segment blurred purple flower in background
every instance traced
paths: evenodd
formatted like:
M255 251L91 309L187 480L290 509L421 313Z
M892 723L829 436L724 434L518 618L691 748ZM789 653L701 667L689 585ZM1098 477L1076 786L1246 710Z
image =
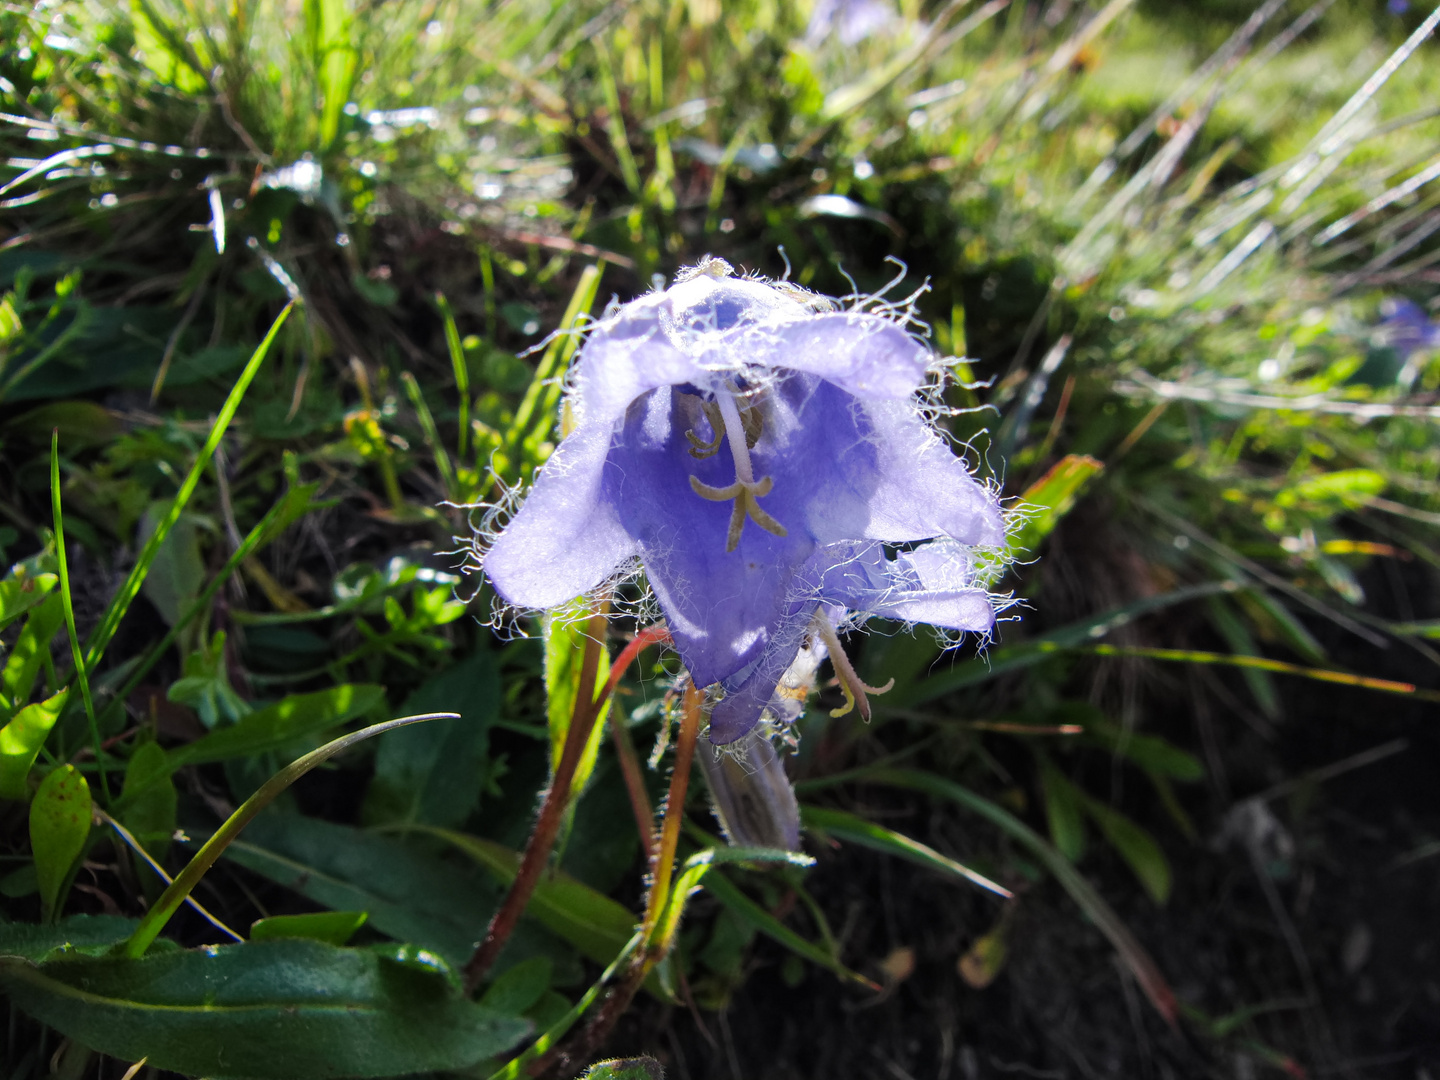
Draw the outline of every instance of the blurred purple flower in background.
M1000 548L1006 539L999 505L930 425L921 400L937 358L901 324L909 310L837 310L830 301L788 283L734 277L723 260L711 259L679 275L676 285L621 306L596 325L579 353L568 401L575 425L542 470L524 504L483 555L483 567L502 599L520 608L553 609L642 564L683 663L696 685L723 691L711 714L710 739L724 745L748 734L766 710L783 721L787 710L777 687L802 651L825 645L846 693L868 715L863 686L840 651L835 627L874 615L984 633L994 625L992 599L975 582L975 548ZM913 547L893 555L886 544Z
M1421 307L1408 299L1389 298L1382 303L1381 312L1383 319L1379 329L1382 344L1393 348L1406 359L1416 350L1440 348L1440 322L1430 319Z
M817 0L804 39L807 45L816 46L833 33L843 46L850 47L878 32L887 30L900 19L893 5L882 0Z
M1421 307L1408 299L1388 297L1381 305L1382 320L1374 335L1375 344L1392 349L1401 365L1395 381L1407 390L1418 376L1423 355L1433 350L1440 350L1440 321L1432 320Z

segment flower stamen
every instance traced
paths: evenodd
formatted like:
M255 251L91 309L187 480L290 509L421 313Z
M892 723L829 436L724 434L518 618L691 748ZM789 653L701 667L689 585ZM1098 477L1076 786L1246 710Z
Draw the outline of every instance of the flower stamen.
M687 430L684 435L691 445L689 452L693 457L704 460L717 453L725 436L724 421L716 405L712 402L703 402L700 407L710 424L714 439L708 442L696 435L693 429Z
M883 694L894 687L896 681L893 677L882 687L871 687L862 681L844 652L837 633L822 610L816 610L813 625L825 643L838 682L846 700L846 705L830 711L831 716L837 718L845 715L857 708L863 720L868 723L871 719L872 713L867 694Z

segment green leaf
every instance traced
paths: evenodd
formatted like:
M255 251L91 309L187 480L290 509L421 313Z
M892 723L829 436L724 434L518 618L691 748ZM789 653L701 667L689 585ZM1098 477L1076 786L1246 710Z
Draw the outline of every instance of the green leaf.
M71 915L49 924L15 923L0 923L0 957L19 958L38 962L54 954L74 954L81 951L99 956L127 938L139 920L107 915Z
M591 608L590 601L582 599L545 615L542 620L545 651L545 683L547 694L547 712L551 744L551 767L553 771L561 756L574 710L581 677ZM572 782L571 803L580 797L593 771L610 705L608 699L596 719L588 742L576 768ZM599 649L599 661L594 682L595 691L602 687L609 675L610 655L602 643Z
M616 1059L598 1062L588 1068L583 1075L582 1080L664 1080L664 1069L656 1059L646 1056L632 1058Z
M37 964L15 959L0 960L0 988L24 1011L80 1043L127 1062L147 1058L151 1067L198 1075L246 1076L266 1080L308 1080L332 1077L383 1077L420 1071L461 1069L507 1050L527 1034L530 1024L468 1002L443 974L368 950L339 948L316 941L289 940L160 953L142 957L59 958Z
M47 572L34 572L25 562L16 565L4 579L0 579L0 629L8 625L43 600L55 587L58 582L58 575Z
M1047 755L1037 755L1040 767L1039 773L1044 797L1051 840L1064 856L1076 863L1083 857L1086 846L1086 835L1080 794L1072 783L1064 777Z
M90 831L93 805L88 784L77 768L67 764L52 771L41 783L31 804L29 818L29 830L44 919L48 922L57 913L74 864L84 850Z
M182 513L157 548L149 571L142 584L142 593L155 607L168 626L175 626L203 587L205 574L195 516ZM147 508L138 526L137 546L142 546L154 534L169 510L169 501L163 500L153 503Z
M0 681L5 696L13 708L20 706L29 698L53 638L65 620L62 598L58 593L52 593L31 610L5 664Z
M1021 526L1010 539L1009 548L1012 555L1035 555L1044 538L1048 536L1073 506L1083 488L1105 468L1100 461L1085 455L1069 454L1054 465L1046 474L1033 484L1021 495L1019 510L1024 516Z
M259 550L278 538L288 527L312 511L335 505L336 500L318 501L314 499L321 486L320 482L296 483L292 481L285 494L272 510L275 515L269 522L255 550ZM286 451L287 460L295 455L290 451Z
M1204 767L1198 758L1161 737L1126 731L1096 711L1096 715L1084 721L1085 733L1082 740L1125 758L1146 771L1184 782L1194 782L1204 778Z
M171 777L172 771L169 756L155 742L146 742L136 747L126 767L120 813L121 822L136 838L147 852L158 861L162 860L169 849L176 826L177 794Z
M1152 836L1135 822L1108 805L1080 792L1087 812L1105 837L1131 868L1146 891L1157 904L1165 905L1171 890L1172 878L1168 861Z
M504 972L490 985L481 999L481 1004L505 1015L522 1015L540 1000L550 985L552 974L552 966L549 960L543 957L534 957L513 966Z
M1006 897L1011 895L1008 890L960 863L911 838L853 814L835 809L806 806L801 809L802 821L807 828L821 830L826 834L912 862L979 886Z
M460 712L461 719L439 724L428 724L392 732L380 738L374 773L364 804L364 819L367 824L421 823L446 827L460 826L476 807L486 766L489 726L495 718L500 697L500 685L493 655L484 648L430 679L407 698L401 711L407 714L446 710Z
M232 726L221 728L191 743L168 751L172 770L187 765L212 763L272 750L300 737L324 732L370 712L384 704L384 687L370 684L344 684L326 690L287 697L276 704L250 714Z
M1303 481L1279 493L1274 502L1283 507L1293 506L1300 502L1321 503L1339 503L1339 508L1355 509L1364 505L1372 498L1381 494L1388 484L1384 475L1371 469L1357 468L1325 473Z
M622 905L561 872L547 874L538 884L527 907L527 913L548 929L571 944L589 959L601 964L609 964L632 937L636 921L634 914ZM467 855L486 870L501 884L507 886L513 881L518 869L521 855L496 842L446 829L426 828L424 832L442 838Z
M183 676L171 685L166 694L167 700L188 706L195 710L203 724L208 728L239 721L252 711L250 705L237 695L230 682L227 659L225 654L226 632L217 631L208 645L201 638L198 648L183 657Z
M436 859L398 839L295 814L269 812L249 824L244 838L231 843L224 857L293 890L317 904L336 911L367 911L371 927L396 940L413 942L440 955L453 964L463 964L484 932L490 913L498 901L498 892L487 879Z
M1226 601L1217 597L1211 597L1207 603L1212 622L1235 654L1253 656L1261 655L1247 626ZM1269 673L1255 668L1243 668L1241 673L1261 710L1268 718L1275 720L1280 718L1282 710L1279 694Z
M20 710L0 731L0 798L23 799L28 795L26 781L30 770L40 750L63 709L68 693L66 689L44 701L31 704Z
M335 911L270 917L257 920L251 926L250 937L254 942L283 939L300 939L315 940L342 947L367 921L369 913L362 911Z

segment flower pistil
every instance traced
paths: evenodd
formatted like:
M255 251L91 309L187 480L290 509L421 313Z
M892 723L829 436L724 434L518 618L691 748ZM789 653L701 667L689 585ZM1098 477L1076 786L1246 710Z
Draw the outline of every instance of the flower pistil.
M692 474L688 479L696 495L711 501L735 501L727 532L726 553L734 551L738 545L747 518L777 537L787 537L788 530L762 509L757 500L772 491L773 479L767 476L755 481L749 450L760 435L759 410L753 407L747 408L744 418L736 403L734 393L728 389L717 393L713 408L718 412L720 423L715 424L710 402L706 404L706 412L716 430L714 442L706 443L687 431L693 457L704 457L716 452L722 438L729 442L737 480L724 488L707 485Z

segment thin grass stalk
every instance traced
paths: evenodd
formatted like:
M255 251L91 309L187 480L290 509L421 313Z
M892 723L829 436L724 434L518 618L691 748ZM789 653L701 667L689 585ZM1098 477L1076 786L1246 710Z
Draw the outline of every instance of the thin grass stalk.
M601 267L593 264L585 268L568 303L561 325L544 352L528 387L502 440L498 453L507 467L514 465L511 459L516 449L540 442L539 436L550 422L560 391L558 384L551 387L551 382L578 347L574 332L581 313L590 311L599 284ZM497 480L493 470L481 493L482 497ZM537 414L545 419L534 421Z
M280 313L242 371L216 418L204 445L166 513L141 551L134 567L106 611L100 624L92 634L85 659L90 670L95 669L130 605L138 594L163 541L179 519L195 490L203 471L227 430L249 386L296 303L293 299Z
M457 448L456 459L463 464L467 453L470 424L470 393L468 369L461 341L451 307L443 293L437 291L435 295L436 303L442 317L446 342L459 397Z
M93 807L92 814L99 823L111 827L132 852L169 886L174 880L154 857L149 854L134 835L117 820L98 807ZM219 930L237 942L244 942L244 937L235 931L195 900L193 896L186 896L184 902Z
M74 613L62 515L58 451L58 428L52 430L51 477L52 513L63 610L75 671L75 678L79 682L104 796L109 802L108 774L103 755L102 743L88 677L87 664L80 645Z
M216 830L162 894L120 950L126 957L141 957L206 873L247 824L298 779L326 760L362 741L398 728L434 719L460 719L457 713L429 713L405 717L373 725L333 741L303 756L275 774L251 796Z
M1325 682L1408 696L1420 700L1440 703L1440 691L1419 688L1414 684L1359 675L1347 672L1303 666L1264 657L1195 650L1104 645L1074 647L1064 650L1052 648L1047 642L1041 651L1075 651L1110 657L1134 657L1166 661L1230 666L1290 675Z
M432 451L436 468L447 496L452 499L459 499L455 475L449 456L440 440L438 430L431 412L423 397L419 384L411 372L405 370L400 377L412 405L415 410L425 438Z

